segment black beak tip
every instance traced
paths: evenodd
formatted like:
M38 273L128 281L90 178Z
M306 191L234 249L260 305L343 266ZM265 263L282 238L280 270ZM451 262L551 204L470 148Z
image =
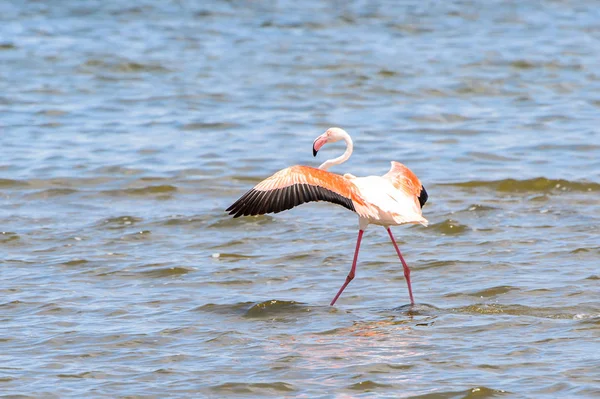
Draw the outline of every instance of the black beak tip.
M316 156L318 152L318 151L314 149L314 146L313 148L313 156L316 157Z

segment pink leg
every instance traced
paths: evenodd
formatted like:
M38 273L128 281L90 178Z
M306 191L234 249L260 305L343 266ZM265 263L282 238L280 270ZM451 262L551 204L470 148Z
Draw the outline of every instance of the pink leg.
M410 276L410 270L403 257L398 247L390 229L391 228L387 228L388 233L400 259L402 263L404 271L404 275L408 286L409 295L410 297L411 305L414 305L414 301L412 292Z
M364 232L363 230L359 230L355 252L353 262L350 273L348 275L345 282L340 289L335 297L329 306L333 306L337 300L348 284L352 281L355 276L355 272L361 240Z

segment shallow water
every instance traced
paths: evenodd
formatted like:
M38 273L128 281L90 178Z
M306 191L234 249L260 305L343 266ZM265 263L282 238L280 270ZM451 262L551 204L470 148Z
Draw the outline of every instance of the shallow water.
M600 396L600 268L600 148L597 55L599 7L568 1L520 2L294 2L285 0L257 2L139 1L135 7L119 2L0 2L0 362L0 397L383 397L456 398ZM391 159L405 163L421 178L430 196L424 212L431 226L395 227L394 232L411 268L416 305L410 308L401 266L384 230L374 225L365 233L356 277L334 307L327 306L349 271L357 230L356 216L331 204L309 204L278 215L232 219L223 210L260 180L291 164L315 165L344 151L342 145L328 145L313 160L311 142L330 125L346 128L355 140L355 155L335 172L359 175L384 174Z

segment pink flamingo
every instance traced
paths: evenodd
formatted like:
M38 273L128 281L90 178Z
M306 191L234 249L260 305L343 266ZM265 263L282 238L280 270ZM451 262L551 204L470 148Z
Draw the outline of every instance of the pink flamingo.
M352 266L346 280L330 304L332 307L346 287L354 279L360 245L363 234L369 223L385 227L403 266L411 304L414 304L410 276L410 270L402 255L390 230L390 226L412 223L427 226L428 222L422 215L421 209L428 199L428 194L420 181L412 171L401 163L391 161L392 167L384 176L371 176L359 178L350 174L339 175L326 171L331 167L342 163L349 159L353 150L353 141L344 129L332 127L314 140L313 149L314 157L325 144L345 140L347 147L343 155L325 162L317 168L297 165L281 170L258 184L235 202L226 211L235 218L242 216L259 215L284 211L307 202L326 201L340 205L358 214L359 218L359 231Z

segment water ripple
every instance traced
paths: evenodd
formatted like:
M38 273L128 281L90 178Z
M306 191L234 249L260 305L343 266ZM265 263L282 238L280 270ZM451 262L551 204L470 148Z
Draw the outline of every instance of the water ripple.
M592 182L584 182L570 181L562 179L551 179L540 177L538 178L523 180L505 179L494 181L469 181L444 184L444 185L468 188L487 188L502 192L541 192L566 191L572 191L593 192L600 191L600 184Z

